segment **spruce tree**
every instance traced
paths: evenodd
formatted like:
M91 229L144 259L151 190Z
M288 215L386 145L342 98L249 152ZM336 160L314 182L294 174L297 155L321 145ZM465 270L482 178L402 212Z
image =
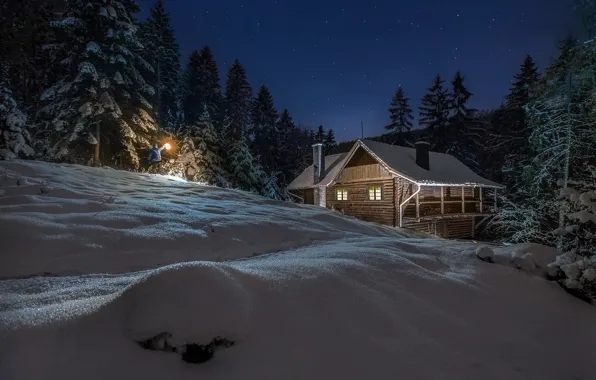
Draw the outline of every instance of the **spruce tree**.
M419 125L427 128L432 143L439 144L439 150L444 150L449 114L449 99L447 89L443 89L443 81L438 73L433 83L433 86L428 89L428 93L423 97L421 106L419 106Z
M245 70L237 58L230 68L227 74L225 108L225 114L230 124L231 131L230 136L234 141L244 139L247 137L251 120L252 88L247 78Z
M514 76L514 80L509 94L506 99L506 104L509 109L520 109L530 101L532 94L532 89L539 79L538 71L533 59L530 55L527 55L524 60L521 66L520 72Z
M277 140L278 160L278 166L277 170L282 174L279 180L280 187L284 187L296 177L294 175L297 164L301 158L301 131L295 124L288 110L284 109L280 115L277 125L277 130L278 136Z
M527 116L523 109L533 98L536 94L535 90L539 84L540 80L537 70L533 60L530 56L526 56L522 65L519 73L514 76L514 81L509 94L506 99L505 107L506 111L502 118L501 142L499 155L504 158L503 169L506 175L504 177L505 185L511 188L516 187L520 179L524 168L528 163L531 154L529 150L527 141L532 131L526 120Z
M274 169L277 165L278 154L277 149L278 145L277 136L277 122L278 116L277 111L274 106L273 98L267 87L262 84L253 103L251 116L252 138L252 150L254 155L258 157L265 170L270 171Z
M200 116L203 112L203 108L204 102L202 102L203 97L201 83L201 79L199 73L201 63L200 62L200 56L198 51L195 50L190 54L189 59L181 79L182 97L182 106L184 117L184 125L187 126L192 125L199 121Z
M315 142L318 143L323 143L324 145L326 138L326 133L324 127L321 125L320 124L316 132L315 133Z
M31 146L31 138L26 128L26 116L19 108L16 101L12 96L9 79L9 69L7 63L0 62L0 159L28 158L33 156L34 152Z
M238 189L255 193L260 193L262 186L262 169L253 156L247 144L241 139L239 140L232 140L232 144L228 146L228 153L227 157L229 170L230 170L231 186Z
M199 100L202 104L206 104L210 114L213 115L214 120L220 120L221 113L223 110L221 108L223 97L220 82L219 71L213 55L209 47L205 46L198 54L198 82L200 90L199 93Z
M408 132L412 129L414 117L412 109L409 103L409 99L405 97L404 92L402 87L399 87L393 96L389 111L391 123L384 128L390 132L399 136L399 143L403 143L403 134Z
M452 91L449 95L450 115L448 131L445 136L444 145L445 152L453 155L475 171L478 171L481 158L480 156L483 152L482 140L485 135L484 131L484 127L477 112L467 107L467 103L472 95L465 86L464 82L464 78L459 71L455 75L452 83Z
M469 115L470 111L467 107L467 103L472 95L466 88L464 84L464 78L458 70L452 82L452 92L450 95L451 121L459 123L463 123Z
M0 56L5 63L9 65L9 79L13 86L13 96L18 103L26 109L32 109L37 106L40 94L55 80L56 68L52 63L53 49L56 46L50 23L63 5L61 0L30 0L26 1L5 1L0 6Z
M137 53L142 47L137 36L137 28L133 23L133 14L140 11L135 1L99 0L94 1L74 0L69 2L62 18L52 23L56 30L58 43L62 48L55 52L57 60L65 66L66 72L58 82L44 92L42 99L46 104L40 113L50 121L47 134L52 144L49 149L49 158L58 160L69 159L79 163L81 158L92 158L97 165L101 156L112 157L125 167L138 168L140 164L139 151L146 152L150 147L156 134L156 125L152 115L152 106L145 96L154 96L155 90L142 78L141 70L152 70L151 65Z
M147 76L147 82L155 88L156 94L152 97L156 118L161 128L172 130L177 123L176 117L178 113L177 100L177 91L179 82L180 60L179 49L170 20L169 14L164 10L164 0L158 0L151 10L149 18L141 25L141 39L143 46L143 57L151 64L154 71Z
M224 164L221 154L221 148L219 136L208 111L206 103L204 104L202 113L199 118L198 122L184 129L184 135L193 141L194 153L193 151L197 169L193 170L189 180L205 183L212 185L224 186L228 185L227 176L224 169Z
M334 129L329 128L326 134L324 144L324 153L325 155L329 155L334 154L336 149L337 145L335 138L335 134L333 130Z

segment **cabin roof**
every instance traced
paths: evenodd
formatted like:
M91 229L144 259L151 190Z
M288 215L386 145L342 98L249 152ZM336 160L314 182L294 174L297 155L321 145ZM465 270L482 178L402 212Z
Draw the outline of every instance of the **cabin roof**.
M343 153L339 154L336 154L325 156L325 177L317 185L327 186L336 178L343 163L348 154L349 153ZM296 190L310 188L314 187L313 168L312 164L297 177L288 185L288 190Z
M376 156L391 169L412 181L420 185L471 186L479 186L503 188L504 186L489 180L477 174L464 164L452 155L429 151L429 170L425 170L416 163L416 150L411 148L387 144L369 140L360 140L364 149Z
M429 152L429 170L422 169L416 162L416 149L387 144L369 140L358 140L355 145L349 153L330 155L325 157L325 177L317 184L313 184L313 169L312 165L303 171L287 188L293 190L311 188L316 185L325 186L332 184L351 156L360 146L364 149L388 169L398 175L420 185L437 186L477 186L503 188L504 186L482 177L474 172L464 164L452 155L435 152Z

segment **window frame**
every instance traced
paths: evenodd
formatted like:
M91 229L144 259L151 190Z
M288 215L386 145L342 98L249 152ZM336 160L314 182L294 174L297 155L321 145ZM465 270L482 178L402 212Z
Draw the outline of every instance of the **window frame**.
M335 197L336 201L347 201L349 198L349 188L347 187L339 187L335 189ZM341 192L341 196L340 198L340 194Z
M383 199L383 193L384 193L382 184L370 184L368 185L367 186L367 200L370 201L376 202L377 201L382 201ZM377 193L375 188L379 187L379 196L377 199ZM372 195L374 196L371 199L371 190L373 191Z

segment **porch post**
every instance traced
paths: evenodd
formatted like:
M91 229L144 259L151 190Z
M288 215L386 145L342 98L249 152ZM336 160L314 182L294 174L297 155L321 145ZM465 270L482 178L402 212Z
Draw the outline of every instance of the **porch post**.
M479 209L480 213L483 213L483 188L481 187L479 187Z
M440 187L441 193L441 214L444 214L444 187L442 186Z
M416 195L415 204L416 202L416 218L420 219L419 200L419 191Z
M461 189L462 193L461 194L461 199L462 203L461 206L461 210L462 214L465 213L465 201L464 192L465 188L463 186Z

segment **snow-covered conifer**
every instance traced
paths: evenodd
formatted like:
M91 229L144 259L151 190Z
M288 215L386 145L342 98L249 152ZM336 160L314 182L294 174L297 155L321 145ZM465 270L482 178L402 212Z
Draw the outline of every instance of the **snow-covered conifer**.
M227 128L232 130L228 134L230 139L238 140L242 138L246 139L250 129L252 98L252 88L247 78L245 70L239 61L235 59L227 74L225 106L225 116L228 124Z
M44 92L42 99L46 104L40 113L49 120L47 134L52 144L50 148L50 158L58 160L68 159L86 163L91 156L97 164L101 156L106 157L118 156L120 165L131 168L139 168L140 162L139 153L145 154L156 134L156 124L152 116L152 106L146 97L155 95L153 87L146 82L141 74L142 71L153 71L152 67L138 53L142 48L137 35L137 28L134 24L133 14L139 10L135 0L120 1L114 0L73 0L68 2L64 17L51 23L57 30L57 41L60 48L57 54L61 63L66 68L66 74L56 83Z
M177 124L176 117L178 113L178 86L180 82L179 74L180 68L180 58L179 47L172 28L169 15L165 10L163 0L158 0L151 10L149 18L141 24L140 31L141 41L143 45L143 56L151 65L154 71L146 74L147 80L156 90L155 96L151 97L160 127L170 130L174 130Z
M596 299L596 167L588 166L587 174L581 175L584 179L577 181L573 180L559 181L561 187L562 207L565 213L563 224L554 233L562 237L560 247L563 252L550 267L552 276L559 277L566 288L577 291L588 299Z
M192 173L188 177L189 180L206 183L211 185L228 186L227 176L225 172L224 165L221 154L221 150L220 139L211 119L205 103L203 107L203 112L199 119L195 124L185 127L184 132L185 136L192 140L192 147L194 151L190 151L191 147L189 146L187 154L193 154L196 163L193 167Z
M33 157L34 152L31 146L31 138L26 128L27 117L18 107L12 95L8 78L8 65L0 61L0 159L8 159Z

